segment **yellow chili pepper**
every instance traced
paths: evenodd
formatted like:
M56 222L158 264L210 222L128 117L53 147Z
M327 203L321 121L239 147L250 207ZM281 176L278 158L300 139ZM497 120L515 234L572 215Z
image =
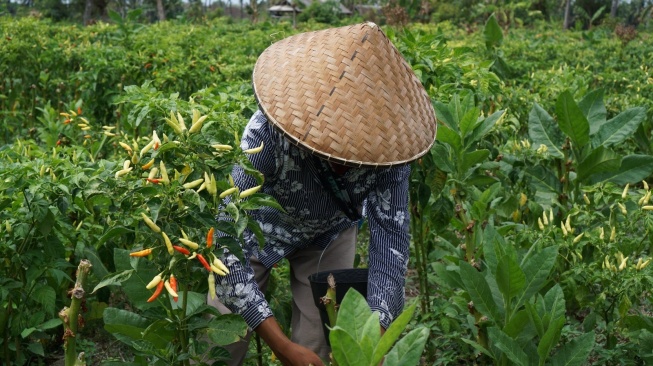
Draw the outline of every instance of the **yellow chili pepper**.
M629 188L629 182L625 187L623 191L621 196L623 200L624 199L627 197L627 196Z
M149 162L144 165L143 165L140 167L144 170L148 170L153 167L155 160L156 159L151 159Z
M154 277L153 278L146 286L146 289L151 289L157 286L162 280L162 272Z
M130 256L135 257L143 257L147 256L152 253L153 249L152 248L148 248L146 249L130 253Z
M250 154L254 154L258 153L263 150L264 146L264 142L262 140L261 143L258 147L254 148L246 149L248 150L243 150L244 153Z
M229 195L237 191L239 189L236 187L232 187L234 188L230 188L222 192L219 196L220 198L224 198Z
M204 182L204 179L202 178L195 180L188 183L183 184L183 188L187 189L191 189L197 187Z
M261 189L261 185L259 185L241 192L239 196L239 198L245 198L257 192Z
M195 122L194 122L189 130L189 133L194 133L198 132L201 128L204 122L208 116L202 116Z
M177 298L178 296L177 292L173 289L169 281L170 280L165 280L164 285L169 294L174 298Z
M210 146L214 147L213 148L219 151L228 151L233 150L233 147L229 145L221 144L214 144Z
M207 280L208 280L208 288L211 299L215 299L216 295L215 282L215 278L213 273L209 273Z
M161 232L164 239L164 242L167 248L169 254L172 255L174 254L174 249L172 244L169 238L165 232Z
M187 239L183 238L179 238L179 240L181 243L194 250L197 250L199 247L200 246L196 243Z
M227 274L231 273L221 260L216 257L214 257L212 262L213 266L217 267L219 269L223 272Z
M180 128L182 132L186 132L187 131L187 127L186 126L183 118L179 112L177 112L177 120L179 124Z
M153 231L160 234L161 230L145 213L141 212L141 217L142 215L143 220L149 228Z

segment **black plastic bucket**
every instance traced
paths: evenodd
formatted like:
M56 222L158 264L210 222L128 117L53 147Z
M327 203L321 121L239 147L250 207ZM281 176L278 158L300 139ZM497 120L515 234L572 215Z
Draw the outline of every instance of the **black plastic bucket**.
M336 302L340 304L349 288L353 288L365 297L367 296L368 268L357 268L355 269L347 269L324 271L313 274L308 277L311 287L315 305L318 307L326 341L330 346L329 339L329 331L327 327L329 321L325 305L320 301L321 297L325 296L328 289L327 279L329 274L333 274L336 285Z

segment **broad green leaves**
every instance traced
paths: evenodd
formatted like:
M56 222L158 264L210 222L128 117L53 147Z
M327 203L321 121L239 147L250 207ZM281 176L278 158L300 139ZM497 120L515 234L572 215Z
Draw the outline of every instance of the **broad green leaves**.
M551 280L551 273L558 255L557 245L533 250L520 259L515 249L490 225L484 230L483 237L486 269L480 270L465 261L460 261L458 265L458 278L450 271L443 271L442 267L437 268L438 275L447 281L448 285L456 287L461 286L470 300L471 311L477 319L482 315L485 320L479 332L487 332L487 338L479 336L479 341L466 340L465 342L502 364L502 360L507 360L518 366L545 365L548 359L554 355L556 361L574 363L587 358L588 353L579 353L576 341L559 348L561 333L566 321L566 311L564 295L559 283L554 285L544 292ZM591 343L583 345L591 347Z
M540 197L545 197L542 202L550 201L546 194L570 196L578 198L583 196L579 192L580 186L605 182L620 184L633 183L644 179L653 173L653 161L650 156L627 155L623 149L613 150L613 148L620 145L633 136L646 117L645 109L640 107L629 109L606 121L607 112L603 100L603 90L597 90L587 94L577 104L568 90L560 94L555 105L556 118L551 117L539 104L535 103L529 115L528 127L533 148L539 151L543 145L546 149L542 159L526 171ZM560 182L570 182L571 186L560 184Z
M558 126L565 135L570 138L575 148L579 149L589 142L589 122L574 100L570 92L564 91L558 98L555 108L558 119Z
M418 328L409 332L401 340L397 341L405 330L415 310L416 304L411 305L400 314L381 337L378 313L371 311L364 297L354 290L348 290L339 308L336 326L331 329L329 336L333 356L339 366L376 366L383 360L385 365L418 365L429 333L428 328Z

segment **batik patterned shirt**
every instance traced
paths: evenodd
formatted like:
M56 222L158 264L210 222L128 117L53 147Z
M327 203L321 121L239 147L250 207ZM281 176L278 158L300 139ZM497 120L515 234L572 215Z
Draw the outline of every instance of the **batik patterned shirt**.
M312 155L306 150L292 144L268 122L265 116L259 111L254 114L244 130L241 146L245 150L265 144L262 152L248 156L253 166L266 177L261 191L274 197L286 212L267 207L251 212L252 216L259 224L266 240L261 249L254 234L249 231L245 231L244 264L233 254L225 252L222 258L230 271L229 275L216 279L216 292L221 301L233 312L241 315L252 330L272 314L264 295L258 287L248 260L253 255L268 268L295 251L313 245L323 249L342 231L358 224L345 215L331 193L323 188ZM408 185L410 170L408 165L387 168L350 168L345 174L335 177L347 192L353 206L361 208L370 230L368 266L369 270L367 300L372 310L379 312L381 325L387 328L391 322L402 310L404 303L404 281L409 253L409 242ZM246 174L241 167L236 167L232 174L235 183L242 191L257 185L254 178Z

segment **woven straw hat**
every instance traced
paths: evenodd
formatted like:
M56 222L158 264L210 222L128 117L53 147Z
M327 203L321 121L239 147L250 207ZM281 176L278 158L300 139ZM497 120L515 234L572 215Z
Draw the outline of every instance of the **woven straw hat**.
M424 155L434 143L436 132L436 117L427 93L404 59L378 26L372 22L351 26L298 34L274 43L261 54L256 63L253 74L253 87L260 108L271 123L284 133L290 141L309 150L327 160L350 166L372 166L385 167L408 163Z

